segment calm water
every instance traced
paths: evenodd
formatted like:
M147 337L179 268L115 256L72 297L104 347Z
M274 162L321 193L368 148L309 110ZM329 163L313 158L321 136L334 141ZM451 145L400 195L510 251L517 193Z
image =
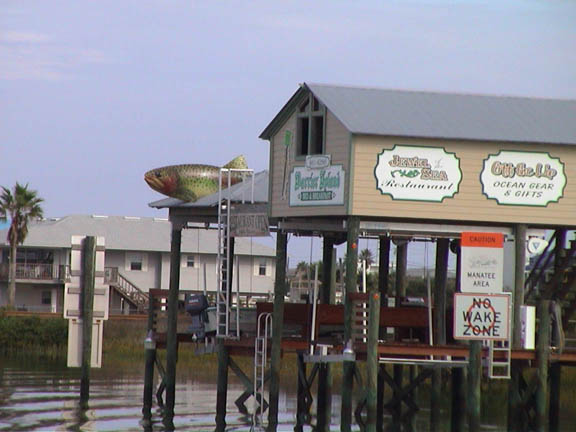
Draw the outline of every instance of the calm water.
M128 367L110 366L92 372L90 405L88 410L79 410L79 370L65 368L65 361L14 360L0 357L0 431L164 431L159 410L154 410L151 427L145 427L141 416L143 385L142 371L144 364L135 364L133 369ZM179 365L179 380L177 388L174 424L178 431L214 431L216 396L215 377L208 377L209 381L203 381L196 375L185 370ZM230 372L227 421L229 431L250 431L250 419L239 414L234 402L244 389ZM280 396L280 424L278 431L292 431L296 412L296 399L294 389L287 389ZM503 431L505 419L501 401L497 402L501 409L494 409L483 427L487 431ZM429 411L423 408L412 421L414 431L428 431ZM335 393L333 403L333 430L339 430L339 396ZM568 420L563 421L565 431L574 431L574 413L566 413ZM251 411L251 399L246 404ZM450 430L447 423L443 430ZM309 432L311 427L304 427Z

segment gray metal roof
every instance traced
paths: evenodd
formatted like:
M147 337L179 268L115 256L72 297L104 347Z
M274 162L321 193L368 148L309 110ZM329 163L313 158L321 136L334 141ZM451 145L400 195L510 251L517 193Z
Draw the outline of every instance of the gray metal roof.
M170 252L171 223L167 219L114 216L71 215L60 218L56 218L33 222L29 226L29 232L23 246L41 248L70 248L72 235L104 236L106 249L119 250L157 252ZM182 233L182 244L181 251L185 253L196 253L217 254L217 230L199 229L185 229ZM235 253L240 255L275 256L274 249L246 238L236 238ZM9 245L6 239L8 228L0 230L0 247L5 247Z
M222 191L221 199L227 199L230 194L231 201L250 201L252 196L252 186L254 189L254 203L268 203L268 197L269 175L267 170L265 170L254 174L253 178L249 177L244 181ZM150 207L161 209L166 208L178 207L182 208L203 207L213 207L218 204L219 194L215 193L201 198L194 202L188 202L173 198L167 198L149 203Z
M337 86L318 84L303 84L260 136L265 139L270 138L289 111L296 109L293 105L299 101L302 93L312 92L344 125L351 133L358 134L493 141L527 142L534 143L576 144L576 100L561 100L503 96L440 93Z

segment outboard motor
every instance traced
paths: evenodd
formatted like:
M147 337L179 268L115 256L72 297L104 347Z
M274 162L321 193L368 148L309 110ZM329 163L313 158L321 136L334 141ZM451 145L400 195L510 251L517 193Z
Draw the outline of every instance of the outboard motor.
M188 329L194 335L196 340L204 339L205 335L205 324L204 313L208 306L208 302L205 295L201 294L186 294L185 299L185 310L192 318L192 322Z

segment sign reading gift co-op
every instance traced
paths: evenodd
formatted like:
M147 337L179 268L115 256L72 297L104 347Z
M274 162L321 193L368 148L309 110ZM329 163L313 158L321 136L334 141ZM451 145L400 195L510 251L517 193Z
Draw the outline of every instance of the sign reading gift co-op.
M454 153L446 152L444 148L434 147L406 146L396 145L392 150L383 150L378 156L374 173L378 190L383 194L388 195L394 200L407 200L441 202L446 198L451 198L457 193L462 176L459 160Z
M550 203L558 202L563 195L566 180L564 165L559 158L552 157L548 153L509 151L501 151L497 154L488 156L484 161L483 167L480 178L483 192L488 198L496 200L498 204L503 205L546 206Z

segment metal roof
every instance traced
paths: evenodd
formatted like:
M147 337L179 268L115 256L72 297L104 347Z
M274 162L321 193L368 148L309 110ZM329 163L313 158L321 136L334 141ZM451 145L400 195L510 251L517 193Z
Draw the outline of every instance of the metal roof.
M49 248L53 249L62 248L70 248L72 235L105 236L105 249L116 250L157 252L170 252L170 244L171 224L167 219L154 218L115 216L79 215L72 215L59 218L54 218L31 222L29 226L29 232L22 247ZM183 229L181 252L186 253L194 253L217 254L217 230L200 229ZM240 255L275 256L275 250L247 238L236 238L235 253ZM7 236L8 228L0 230L0 247L8 247Z
M359 134L492 141L562 144L576 145L576 100L568 100L470 94L440 93L337 86L318 84L303 84L263 132L260 138L269 139L293 109L304 93L311 91L343 124L352 134Z
M245 180L229 188L222 190L221 198L226 200L230 194L231 201L250 201L252 196L252 186L254 189L254 203L268 203L268 193L269 179L268 170L259 172L255 173L253 177L249 177ZM194 202L188 202L173 198L167 198L150 203L149 206L155 208L170 208L177 207L182 208L205 207L213 207L217 205L219 200L219 194L215 193L201 198Z

